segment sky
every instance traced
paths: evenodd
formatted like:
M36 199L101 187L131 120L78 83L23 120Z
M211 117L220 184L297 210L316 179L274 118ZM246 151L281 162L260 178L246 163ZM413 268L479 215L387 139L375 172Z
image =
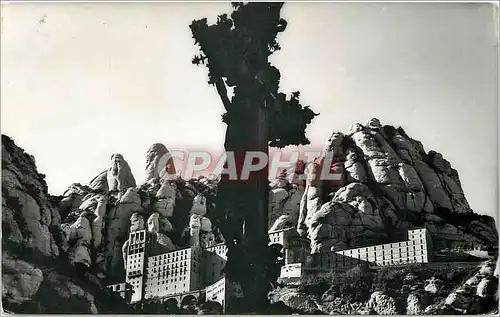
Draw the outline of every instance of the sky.
M230 11L230 3L24 3L2 4L1 65L1 130L35 158L39 172L44 173L51 193L60 194L71 184L77 182L86 184L107 167L111 153L122 153L139 183L143 179L146 149L153 143L160 142L171 148L191 148L222 152L225 126L220 120L223 108L215 89L207 84L207 70L190 64L197 50L188 27L192 20L207 17L213 23L218 14ZM458 170L467 199L475 212L497 217L497 60L498 38L493 4L383 3L286 3L281 13L288 22L287 30L278 37L283 49L272 56L272 61L281 71L281 91L288 93L300 89L302 102L320 114L306 130L312 147L321 147L333 131L346 132L351 124L375 117L385 124L403 127L409 136L422 142L426 150L437 150Z

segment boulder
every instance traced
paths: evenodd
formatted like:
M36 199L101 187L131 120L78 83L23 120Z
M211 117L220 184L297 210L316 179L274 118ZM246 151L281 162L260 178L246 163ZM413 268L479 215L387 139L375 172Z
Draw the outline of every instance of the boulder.
M282 215L273 223L269 230L269 232L271 232L288 228L295 227L296 225L296 221L293 220L291 216L287 215Z
M141 205L141 199L138 193L138 189L136 188L130 187L132 188L128 188L125 192L120 198L119 202L121 203L119 204L132 204Z
M442 284L442 281L438 279L434 278L430 278L432 279L427 280L424 289L425 291L430 293L432 294L436 294L439 290Z
M165 217L161 215L160 215L158 220L159 224L159 232L164 234L168 234L173 230L173 226L171 222Z
M156 197L160 199L164 198L168 198L175 199L177 187L175 183L167 180L166 180L161 183L161 187L159 189L156 194Z
M158 251L156 252L160 253L169 252L173 251L177 249L176 247L170 238L165 234L161 233L157 233L156 236L157 245Z
M406 314L409 315L422 315L424 311L424 308L418 297L414 294L410 294L407 299Z
M378 129L382 128L382 126L379 120L380 119L374 118L370 118L365 125L365 127L372 129Z
M302 293L292 292L294 291L283 294L278 300L282 302L287 306L295 310L298 310L307 313L311 314L318 313L319 309L315 302L306 295Z
M193 200L192 205L192 207L190 211L190 214L194 215L205 216L207 212L206 199L203 195L198 193Z
M107 171L107 179L109 190L114 191L124 191L131 187L136 187L136 183L135 179L132 174L130 167L121 154L113 154L111 157L110 166Z
M147 222L148 232L153 233L158 233L159 231L159 215L158 213L154 213L148 218Z
M333 132L326 142L323 150L325 154L326 153L330 153L333 157L334 158L339 158L343 156L344 154L343 146L344 136L341 132L335 131L337 132Z
M25 261L13 258L8 252L4 251L2 253L2 301L5 297L9 297L12 302L20 303L32 299L37 292L44 278L43 273L40 269Z
M165 217L172 217L175 207L175 199L169 198L161 198L156 201L154 205L154 211Z
M92 190L96 191L107 192L109 191L108 179L107 174L107 170L100 173L90 182L89 186Z
M482 279L481 280L477 286L476 291L476 295L482 298L484 298L493 297L498 290L497 285L498 287L498 281L491 277L487 277Z
M349 128L346 134L346 135L350 137L357 132L363 131L364 130L364 126L362 124L358 123L353 123Z
M144 183L146 183L152 179L163 178L166 174L170 174L175 175L176 173L175 166L173 162L173 159L165 145L159 143L155 143L147 150L146 159L145 179Z
M199 244L199 237L201 225L201 216L197 214L192 214L189 221L189 225L190 243L191 246L198 246Z
M82 264L88 268L92 265L91 254L90 247L91 247L90 243L83 239L78 239L72 248L69 249L68 256L70 263L74 265L77 264Z
M337 248L355 247L361 245L374 244L378 244L384 241L387 237L385 232L384 222L377 206L377 202L375 197L366 185L359 183L352 183L343 187L337 191L331 201L323 205L320 210L313 215L308 222L309 226L309 234L311 241L311 248L313 253L329 250L333 246Z
M373 310L379 315L394 315L398 314L397 307L395 300L391 297L379 291L375 291L377 292L372 293L368 302L367 305L368 308Z
M139 231L145 229L145 223L144 218L142 214L138 212L134 212L130 218L130 227L129 231L132 232ZM149 224L149 218L148 220L148 226Z
M207 232L211 232L212 230L212 224L209 218L205 217L201 217L200 222L200 230Z
M450 294L445 300L445 304L450 306L464 313L468 310L473 300L471 295L466 293L458 292L460 291L455 291Z
M483 277L486 277L493 276L494 271L495 267L495 263L492 261L485 261L480 267L478 274Z

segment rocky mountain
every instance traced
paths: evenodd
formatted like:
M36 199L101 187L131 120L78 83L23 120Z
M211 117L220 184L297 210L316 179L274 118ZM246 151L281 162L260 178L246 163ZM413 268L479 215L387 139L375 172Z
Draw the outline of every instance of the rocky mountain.
M310 238L313 252L327 251L332 248L341 249L379 244L399 240L398 233L404 233L410 227L425 227L431 232L435 251L449 249L498 249L498 233L493 218L475 213L470 208L462 188L458 173L442 155L434 151L425 152L422 143L409 137L401 127L382 126L378 119L371 119L364 125L357 123L351 126L347 133L334 132L325 144L325 152L332 160L330 171L342 175L338 182L319 180L318 175L324 161L322 157L298 170L307 173L307 181L303 183L287 180L293 175L289 174L271 184L270 211L273 229L295 225L301 234Z
M126 246L129 232L142 229L152 232L156 238L156 252L160 253L192 245L209 246L225 240L218 229L215 214L216 181L204 178L185 180L175 176L176 169L172 161L164 159L169 150L162 144L153 144L145 155L145 182L138 185L125 158L119 154L112 154L106 167L87 184L73 184L59 197L50 196L43 175L37 172L34 158L15 145L9 137L2 135L2 298L4 309L14 312L45 313L87 313L130 312L121 299L107 291L105 285L123 282ZM456 170L438 153L431 151L426 153L421 143L408 137L403 129L380 125L377 119L372 119L366 125L354 124L346 134L335 131L325 144L325 151L334 161L328 162L323 156L312 162L299 162L270 183L269 216L269 230L295 226L301 235L309 237L313 252L391 242L400 238L398 234L412 227L426 227L431 233L435 252L457 249L465 250L480 249L495 251L498 245L498 234L492 218L474 213L467 202ZM327 181L317 178L323 164L330 164L330 170L342 176L339 180ZM303 312L292 303L296 295L275 294L283 306ZM294 290L301 299L322 295L316 301L326 300L328 288L314 294L303 290ZM392 293L383 288L373 298L372 303L384 302ZM487 276L480 275L476 288L490 289L495 282L482 282ZM319 308L315 312L328 312L332 310ZM327 280L328 287L333 287L331 280Z
M125 159L119 154L112 154L108 169L95 177L88 185L74 184L59 198L59 209L62 219L58 236L71 264L80 264L95 271L98 276L109 284L123 282L125 274L124 268L125 258L124 253L126 249L129 232L144 229L155 233L158 253L171 251L191 245L209 246L222 241L222 237L216 228L213 228L210 218L214 210L213 202L216 192L216 185L205 178L192 179L187 181L175 176L175 169L170 162L161 162L162 157L169 152L163 144L154 144L148 151L146 157L146 182L138 186ZM160 171L166 175L159 176Z
M175 176L175 168L170 161L162 163L161 159L168 151L163 144L154 144L148 151L146 157L146 182L138 186L124 157L118 153L112 155L107 169L99 174L86 185L74 183L59 197L50 196L43 175L37 172L34 158L15 145L9 137L2 135L2 277L3 291L2 296L4 308L16 312L58 313L63 312L83 313L124 312L129 311L123 301L107 291L106 285L124 281L124 251L130 231L145 229L155 233L157 241L154 252L161 253L196 244L207 246L221 242L223 238L210 219L214 211L214 198L216 194L216 184L205 178L193 179L186 181ZM75 301L81 296L81 301L67 306L58 304L58 300L69 298ZM158 168L158 164L163 164L164 168ZM47 295L52 298L47 302Z
M61 223L61 216L57 203L48 193L44 175L37 172L34 158L15 145L9 137L2 135L2 307L6 312L23 313L102 313L119 311L128 312L128 308L121 299L108 291L97 277L90 272L83 272L70 265L63 256L54 233Z

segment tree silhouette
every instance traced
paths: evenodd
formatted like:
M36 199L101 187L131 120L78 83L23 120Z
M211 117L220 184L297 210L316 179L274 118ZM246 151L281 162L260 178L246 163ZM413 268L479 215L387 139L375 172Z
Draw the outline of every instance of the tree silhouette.
M226 111L222 116L222 121L227 124L225 140L225 151L233 153L239 178L245 157L249 151L258 151L267 154L269 146L282 148L288 145L304 145L310 143L305 134L305 128L316 115L309 107L304 107L300 104L298 91L288 96L279 92L280 71L269 63L269 56L281 48L276 39L278 34L286 29L287 22L279 16L283 3L275 2L271 3L251 2L246 4L240 3L232 3L233 11L230 17L226 14L218 16L217 23L209 26L206 18L193 21L190 27L195 43L201 48L201 53L193 58L192 62L197 65L204 65L209 69L208 83L215 86ZM222 175L219 185L217 201L217 214L214 221L223 233L228 249L228 259L225 270L227 277L232 281L239 283L242 287L248 307L241 307L242 311L264 311L267 306L267 294L269 290L269 259L267 214L268 210L268 166L262 169L251 173L248 180L230 180L227 174ZM234 87L234 96L229 98L226 87Z

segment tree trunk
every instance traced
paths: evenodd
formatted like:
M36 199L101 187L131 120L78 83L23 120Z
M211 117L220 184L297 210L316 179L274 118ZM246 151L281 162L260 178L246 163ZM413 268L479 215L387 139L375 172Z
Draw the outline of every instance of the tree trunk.
M231 180L224 174L219 185L218 204L217 208L222 212L223 220L222 228L228 249L228 258L226 273L229 280L239 283L243 290L244 298L235 309L234 313L252 312L264 312L267 305L267 296L269 289L269 281L267 272L268 242L267 222L268 218L268 165L263 169L250 173L250 177L246 180ZM248 101L240 108L237 122L228 123L225 146L226 151L235 153L238 177L240 177L245 157L249 151L260 151L268 155L267 126L267 119L265 113L259 105L252 105Z
M268 163L264 168L258 171L253 172L248 182L248 187L247 206L245 215L244 232L244 246L245 254L248 258L248 277L242 285L245 296L245 302L249 303L255 309L259 312L263 313L267 304L267 297L269 289L269 282L267 270L267 260L269 259L268 238ZM253 108L256 124L251 127L255 143L251 148L264 154L268 160L267 117L261 106L258 105Z

